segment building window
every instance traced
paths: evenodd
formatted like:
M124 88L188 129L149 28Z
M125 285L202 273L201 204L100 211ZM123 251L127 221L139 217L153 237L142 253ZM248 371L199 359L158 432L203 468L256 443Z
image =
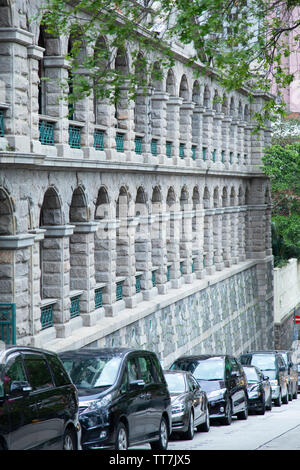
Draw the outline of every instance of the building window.
M116 136L116 150L119 152L124 152L124 135L120 133L117 133Z
M142 154L142 137L135 137L135 153L140 154Z
M101 308L103 305L103 301L102 288L98 288L96 289L95 290L95 308Z
M96 129L94 132L94 148L97 150L104 150L104 131Z
M141 275L137 275L136 278L136 284L135 282L136 289L136 293L139 293L141 290Z
M206 156L207 148L205 147L202 148L202 153L203 161L206 161Z
M70 315L70 317L71 319L76 317L80 315L79 302L79 300L80 296L76 296L72 298L71 297Z
M225 151L222 151L221 154L221 162L224 163L225 161Z
M172 142L168 141L166 143L166 156L169 158L173 157L172 156Z
M123 299L123 281L121 281L116 283L116 301L119 301Z
M43 306L41 308L41 328L42 330L53 326L53 304L49 305Z
M44 145L54 145L54 123L52 122L47 121L43 120L39 120L39 141Z
M2 110L0 110L0 137L4 137L4 114Z
M159 142L155 139L152 139L151 142L151 151L152 155L157 156L157 142Z
M195 160L196 160L196 153L197 147L198 146L194 145L192 147L192 159Z
M180 143L179 150L179 157L182 159L184 159L184 155L185 145L186 144Z
M80 149L81 147L81 128L73 125L70 125L69 128L69 144L71 148L76 148Z

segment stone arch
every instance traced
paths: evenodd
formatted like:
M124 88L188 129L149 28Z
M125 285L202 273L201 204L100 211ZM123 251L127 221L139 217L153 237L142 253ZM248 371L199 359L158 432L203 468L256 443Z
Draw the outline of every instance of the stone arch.
M102 185L100 189L99 189L96 203L95 212L95 219L104 219L109 217L110 215L110 202L107 189L103 186Z
M98 89L97 84L97 73L95 73L93 77L93 85L94 93L93 97L94 103L94 108L95 124L107 125L109 121L109 114L110 108L108 105L108 100L102 97L100 93L97 92ZM99 72L99 80L102 76L101 71L109 67L108 63L109 61L109 51L106 40L103 36L98 37L94 47L93 58L95 67Z
M16 234L16 227L14 215L14 207L13 203L9 194L5 189L0 187L0 236L7 235L12 235Z
M230 116L233 117L235 116L235 102L234 97L231 97L230 101L230 105L229 112Z
M122 186L119 191L119 194L116 203L116 218L119 219L123 218L127 218L129 214L129 210L130 196L126 187Z
M169 93L170 96L176 96L176 80L174 72L172 69L169 69L167 74L166 83L166 92Z
M147 206L147 197L144 189L141 185L137 190L135 202L135 216L144 215L145 215L148 213Z
M89 209L86 195L83 188L80 186L73 191L71 203L69 213L69 218L70 222L87 222L89 219Z
M215 208L219 207L220 206L219 193L219 188L217 187L215 187L213 194L213 204Z
M13 25L13 12L12 3L14 3L10 0L0 0L0 27L12 27Z
M179 97L183 98L184 101L188 101L189 99L189 88L187 78L185 74L184 74L181 79L179 89Z
M243 117L244 121L248 122L250 120L250 116L249 107L247 103L244 107L244 115Z
M231 206L235 206L236 204L236 192L234 187L232 187L230 193L230 204Z
M169 209L176 205L176 195L175 191L173 187L170 187L168 190L166 201L167 205Z
M159 91L159 92L163 91L163 75L161 67L158 61L156 61L153 65L151 76L151 85L154 89L155 91Z
M61 199L56 188L53 186L47 189L44 195L43 201L40 213L40 226L56 225L60 225L64 224L64 219L62 210L62 206Z
M222 192L222 207L225 207L229 205L228 202L228 191L226 186L224 186Z
M163 199L161 189L157 186L155 186L152 191L151 203L152 205L152 212L155 213L162 212L163 208Z
M239 100L238 107L238 118L239 120L243 120L243 108L241 100Z
M213 100L213 110L217 111L215 112L220 112L220 102L218 90L215 90Z
M238 197L238 205L240 205L240 206L244 204L244 197L243 190L242 186L239 186Z
M222 101L221 110L224 115L228 115L228 99L226 94L223 94Z

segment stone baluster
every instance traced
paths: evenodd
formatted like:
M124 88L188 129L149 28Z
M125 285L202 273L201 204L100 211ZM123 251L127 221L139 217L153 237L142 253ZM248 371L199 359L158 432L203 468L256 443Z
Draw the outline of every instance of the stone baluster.
M245 256L245 238L246 234L245 229L245 215L246 209L244 206L240 206L238 216L238 242L239 252L238 250L239 256L239 262L241 262L245 261L246 257Z
M222 239L222 218L224 211L222 208L216 208L215 210L214 221L214 264L218 272L224 268L223 256Z
M230 134L231 124L232 118L228 116L225 116L222 121L222 151L224 151L224 160L225 168L228 169L230 168L230 159L231 143Z
M185 283L191 283L193 279L192 272L192 259L193 245L192 238L193 234L192 229L192 222L193 212L189 204L184 204L184 210L182 210L182 223L181 225L182 229L181 233L180 250L180 257L183 263L183 276Z
M205 209L204 216L204 255L205 271L207 274L211 274L215 271L215 267L213 265L213 252L214 248L213 241L213 219L214 209Z
M169 214L169 229L167 235L168 239L167 244L167 248L168 262L172 263L170 269L170 275L171 285L173 288L177 288L181 286L182 282L180 267L180 235L181 215L181 211L175 211L171 210Z
M223 258L224 266L226 267L230 267L232 263L231 256L231 209L227 207L225 207L222 219L222 232Z
M203 114L203 145L207 150L206 155L207 153L207 161L211 161L212 157L212 153L214 149L213 146L213 121L215 113L215 111L211 109L206 109L204 113Z
M155 214L156 217L153 224L151 228L152 257L152 266L158 268L156 272L156 283L159 294L167 294L167 279L166 275L167 271L167 247L166 243L167 229L167 224L169 219L168 214L159 212Z

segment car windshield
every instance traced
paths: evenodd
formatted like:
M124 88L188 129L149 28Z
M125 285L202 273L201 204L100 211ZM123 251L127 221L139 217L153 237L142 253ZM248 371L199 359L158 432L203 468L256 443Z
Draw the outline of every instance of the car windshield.
M105 357L95 357L83 358L85 357L62 359L63 363L73 382L77 388L93 388L109 386L115 383L121 362L121 358L119 357L103 356Z
M174 363L171 367L171 369L175 369L184 370L191 372L197 380L224 380L224 363L223 359L219 358L209 358L202 361L196 360L181 360Z
M259 379L257 373L255 369L251 368L244 367L244 372L245 370L246 377L249 382L257 382Z
M275 357L272 355L253 355L252 357L251 364L257 367L262 370L269 371L275 370L276 369L275 364Z
M185 382L184 377L182 374L178 373L179 374L165 374L165 378L167 382L168 388L171 394L172 393L184 393L186 390Z

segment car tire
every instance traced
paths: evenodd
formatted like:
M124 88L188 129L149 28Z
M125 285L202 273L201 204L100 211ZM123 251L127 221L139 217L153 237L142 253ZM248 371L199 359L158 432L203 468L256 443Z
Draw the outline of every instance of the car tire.
M118 450L127 450L128 448L128 433L125 424L121 422L119 422L116 433L115 445L115 449Z
M281 389L278 397L277 400L276 398L274 402L275 406L280 407L281 407L282 403L281 393Z
M189 419L188 428L186 432L182 433L182 438L186 440L192 440L194 437L194 414L192 410L191 409Z
M225 409L225 415L223 419L222 417L222 423L225 425L231 425L232 421L232 410L231 403L229 399L226 400Z
M210 428L210 419L208 406L206 410L205 422L197 427L197 431L208 432L209 432Z
M266 404L266 409L267 411L271 411L272 409L272 397L270 393L270 395L269 402L267 406Z
M163 417L162 417L159 430L159 439L156 441L150 443L151 449L156 451L156 450L160 451L161 450L166 450L168 446L168 426L165 418Z
M287 388L286 394L282 399L282 403L284 404L288 404L289 399L288 398L288 390Z
M74 437L74 432L71 431L73 430L67 429L66 430L63 436L63 450L75 450L77 449L75 435Z

